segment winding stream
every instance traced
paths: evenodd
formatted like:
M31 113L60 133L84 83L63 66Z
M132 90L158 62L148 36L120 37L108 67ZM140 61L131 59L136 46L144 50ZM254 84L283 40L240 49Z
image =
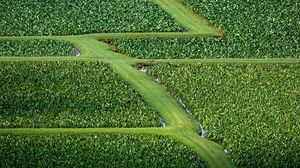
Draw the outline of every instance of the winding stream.
M200 132L199 134L202 138L206 138L205 137L206 132L201 122L198 121L195 117L189 110L183 102L178 96L175 96L175 97L181 105L186 112L187 113L192 117L195 122L197 122L197 124L198 124L200 128Z
M160 117L160 123L164 129L166 126L166 122L162 119L164 118Z
M79 50L77 49L75 49L75 56L81 56L81 54Z

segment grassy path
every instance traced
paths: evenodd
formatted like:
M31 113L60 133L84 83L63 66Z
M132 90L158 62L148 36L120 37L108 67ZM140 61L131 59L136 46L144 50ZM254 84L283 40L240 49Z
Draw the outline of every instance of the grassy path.
M158 4L167 12L179 23L184 27L190 32L196 32L202 34L210 34L213 36L222 36L222 32L221 31L214 28L209 25L209 22L199 16L176 0L153 0Z
M194 32L153 32L125 33L104 33L88 34L84 35L68 36L21 36L17 37L13 36L0 36L0 39L16 39L20 40L39 39L54 39L63 40L71 38L86 38L103 40L106 39L122 39L126 38L131 39L154 38L164 38L168 39L173 38L185 38L200 37L204 38L211 37L215 37L220 35L221 34L215 32L215 31L211 32L203 31L196 31Z
M130 65L126 63L119 61L110 62L112 68L119 74L139 92L144 98L147 103L151 105L158 110L159 110L168 127L174 127L188 130L192 129L197 130L197 126L185 113L176 100L169 95L166 90L153 81L148 78L144 73L137 70Z
M125 56L123 57L110 56L88 57L83 56L77 57L56 56L54 57L0 57L0 61L102 61L106 62L117 61L121 61L125 62L129 64L146 63L173 63L184 64L205 63L242 63L263 64L298 64L300 63L300 59L154 59L156 60L148 59L131 59Z
M207 161L208 165L208 167L215 168L224 168L235 167L231 161L228 158L223 151L222 147L215 143L208 140L204 139L198 135L192 132L186 131L181 131L174 135L170 135L179 141L185 144L196 151L199 155L201 159Z
M176 63L180 64L181 63L185 64L196 63L243 63L262 64L266 64L266 63L270 64L274 63L272 64L296 64L300 63L300 59L294 58L288 59L290 58L282 59L273 58L265 59L245 59L234 58L230 59L153 59L155 60L148 59L144 59L128 60L129 62L134 63Z
M174 132L174 128L156 128L150 127L152 128L15 128L11 129L11 128L0 129L0 135L45 135L66 134L73 134L88 135L93 134L112 133L121 133L130 134L128 133L137 134L146 134L165 135L173 134L171 133Z

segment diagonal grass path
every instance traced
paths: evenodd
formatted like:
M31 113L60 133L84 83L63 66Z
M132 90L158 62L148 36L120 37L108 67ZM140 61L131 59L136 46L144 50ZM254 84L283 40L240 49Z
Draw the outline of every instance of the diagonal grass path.
M209 34L213 36L222 36L222 32L219 30L214 28L210 25L208 21L196 14L188 8L186 7L176 0L153 0L158 4L167 12L179 23L184 27L190 32L196 32L200 34Z
M203 160L207 161L209 167L233 167L233 165L229 159L228 159L220 146L215 143L202 138L196 133L199 132L199 128L196 123L185 112L175 99L163 88L158 84L153 81L142 72L138 71L129 64L120 61L116 61L110 63L113 69L118 73L140 93L144 97L145 101L151 105L159 111L166 122L168 128L172 128L174 129L169 136L171 136L189 146L197 152Z
M201 32L141 32L137 33L100 33L90 34L71 36L17 36L19 37L13 36L0 36L0 39L28 40L31 39L52 39L65 40L70 38L91 38L100 40L111 39L135 39L156 38L163 38L167 39L176 38L188 38L197 37L204 38L215 37L219 37L220 35L219 33Z
M197 130L197 126L185 113L176 100L169 95L166 90L161 87L153 81L148 78L144 73L137 70L130 65L121 61L110 62L112 68L120 75L138 91L144 98L146 102L154 107L161 112L161 114L166 123L168 127L174 127L179 128L185 130Z

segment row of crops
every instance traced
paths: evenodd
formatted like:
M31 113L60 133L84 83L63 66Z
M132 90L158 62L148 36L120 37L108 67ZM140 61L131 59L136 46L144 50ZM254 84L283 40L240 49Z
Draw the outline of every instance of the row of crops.
M127 167L142 168L147 167L151 168L156 167L172 167L176 168L180 167L184 168L189 167L198 167L196 168L206 167L204 162L200 160L196 153L189 148L177 142L171 138L160 136L134 135L110 134L98 134L100 135L82 136L77 135L37 136L0 136L0 167L113 167L118 168Z
M78 50L71 43L64 41L46 39L22 40L8 40L0 39L0 56L53 56L73 56L78 55Z
M126 53L133 57L142 58L231 58L300 58L300 3L296 0L281 0L277 1L265 0L254 0L250 1L232 0L182 0L183 3L191 8L202 16L210 21L215 25L220 27L225 33L225 38L215 38L169 39L128 39L113 41L121 53Z
M165 12L156 4L150 0L131 0L129 1L119 0L47 0L43 1L39 0L14 0L10 1L3 1L0 5L0 36L18 36L57 35L68 35L107 32L149 32L172 31L183 31L184 29L178 24Z
M0 62L0 128L29 127L106 127L153 127L160 126L159 117L159 113L147 104L139 94L106 64L99 62L75 62L77 61L61 62L58 61L54 62Z
M194 64L156 64L147 68L148 72L154 79L159 78L162 85L166 87L172 94L180 97L196 117L196 118L202 122L206 130L207 138L214 141L222 143L228 150L237 167L300 167L300 78L300 64L238 64L224 64L220 63L212 64L206 64L196 63Z

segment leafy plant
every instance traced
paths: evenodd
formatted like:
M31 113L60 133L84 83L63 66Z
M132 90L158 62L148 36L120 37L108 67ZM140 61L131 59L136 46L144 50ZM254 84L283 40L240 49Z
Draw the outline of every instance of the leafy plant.
M34 40L6 40L0 39L0 56L75 56L78 52L78 50L70 43L65 41L51 40L42 40L38 39Z
M296 0L277 1L265 0L211 0L182 0L183 3L195 11L215 25L220 27L225 33L225 38L216 38L168 39L127 39L113 41L119 52L128 54L133 57L140 58L229 58L300 58L300 3Z
M160 126L159 117L158 112L148 105L138 93L134 90L118 75L106 64L99 62L74 62L76 61L62 62L57 61L55 62L0 62L0 128L25 127L121 127L151 127Z
M161 84L168 88L169 91L183 100L190 110L204 125L208 139L223 143L229 151L235 163L240 167L300 167L300 157L300 128L299 112L300 110L300 64L294 64L203 64L199 63L197 64L157 64L147 69L151 76L155 78L159 77Z
M61 135L53 136L0 136L0 166L3 167L83 167L114 167L118 168L129 167L140 167L142 168L147 167L151 168L156 167L185 167L206 167L204 162L200 160L197 154L184 145L177 142L171 138L162 136L133 135L111 134L96 134L92 136Z
M121 32L138 32L179 31L185 30L178 24L165 12L156 4L149 0L132 0L128 1L120 0L66 0L47 0L43 1L39 0L14 0L12 1L3 1L0 5L0 23L0 36L26 36L55 35L73 35L94 33Z

